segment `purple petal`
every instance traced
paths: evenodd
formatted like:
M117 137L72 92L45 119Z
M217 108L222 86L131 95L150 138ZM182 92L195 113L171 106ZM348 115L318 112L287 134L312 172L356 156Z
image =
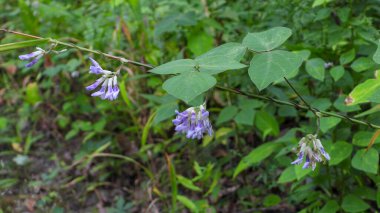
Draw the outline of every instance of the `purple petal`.
M309 167L310 161L310 160L308 156L306 156L306 161L302 168L303 169L305 169Z
M105 79L103 77L98 79L94 82L94 83L86 87L86 90L90 90L89 91L93 90L99 86Z
M303 159L303 153L301 153L303 152L299 153L298 158L290 164L294 165L300 165L298 164L302 163Z
M90 66L90 73L97 74L101 74L103 73L103 69L100 66L95 60L90 57L88 58L91 60L92 64L92 66Z
M114 86L113 91L114 91L113 96L114 101L116 98L117 100L118 95L120 91L118 86L116 86L118 85Z
M29 63L25 65L25 67L30 68L31 67L38 62L38 60L43 56L41 55L40 55L35 58Z
M40 51L36 51L28 54L22 55L19 56L20 61L21 60L28 60L42 54L44 52Z
M91 94L91 96L100 96L104 94L106 89L106 87L107 86L103 85L100 90L96 92Z

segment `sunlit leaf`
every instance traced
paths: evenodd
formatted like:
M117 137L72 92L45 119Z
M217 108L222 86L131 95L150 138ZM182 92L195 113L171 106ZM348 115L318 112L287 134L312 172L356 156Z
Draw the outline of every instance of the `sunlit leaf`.
M242 44L249 48L250 49L257 52L269 51L274 49L280 46L281 45L291 36L292 32L289 28L283 27L275 27L263 32L248 33L243 40Z
M163 85L163 89L173 96L182 100L188 102L192 100L199 95L211 88L216 84L216 79L210 75L205 73L199 72L187 72L171 78L165 81Z
M256 55L252 58L248 72L252 82L256 85L259 90L263 90L270 84L285 77L290 74L301 66L302 62L302 58L301 58L296 54L291 52L280 50L274 50L276 51L267 52Z

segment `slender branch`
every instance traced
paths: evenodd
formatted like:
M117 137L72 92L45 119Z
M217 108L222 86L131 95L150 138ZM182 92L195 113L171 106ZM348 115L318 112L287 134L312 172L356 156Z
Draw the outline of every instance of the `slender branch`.
M310 110L307 106L292 102L276 99L271 97L254 94L249 93L235 89L225 87L218 85L216 87L217 89L237 94L256 99L268 101L281 105L285 105L290 106L308 111L314 111L318 112L321 116L330 117L335 117L347 120L353 123L364 125L368 126L368 127L376 129L380 129L380 125L373 124L369 122L356 119L350 117L342 114L338 113L323 111L313 107L309 107L311 108Z
M235 89L221 86L217 84L216 88L221 90L237 94L256 99L268 101L272 102L277 104L290 106L308 111L313 111L311 112L316 113L317 117L323 116L328 117L335 117L347 120L353 123L364 125L368 126L368 127L376 129L380 129L380 125L376 125L369 122L360 120L341 114L332 112L322 111L316 108L312 107L303 99L289 82L285 77L285 79L288 83L305 105L302 105L297 103L285 101L266 96L258 95L245 92ZM61 45L78 49L84 51L105 56L112 59L121 61L123 63L129 63L149 68L155 68L151 65L142 63L135 61L130 60L125 58L101 52L102 51L90 49L78 46L74 44L60 41L50 38L49 42ZM38 39L45 39L42 37L28 34L1 28L0 31L14 34L26 37Z
M315 116L317 121L317 127L315 135L318 135L320 128L320 117L319 110L317 109L312 108L310 104L308 104L308 103L301 95L293 86L285 76L284 78L286 82L295 93L308 108Z
M118 60L123 63L128 63L140 66L143 66L151 69L153 66L151 65L142 63L124 58L122 57L116 56L102 52L98 50L95 50L82 47L78 46L74 44L60 41L55 39L49 38L49 42L55 44L59 44L65 46L74 48L78 49L82 51L90 52L96 54L102 55L109 58L116 60ZM15 31L11 30L3 29L3 27L0 31L1 31L18 35L31 38L40 39L46 39L46 38L28 34Z

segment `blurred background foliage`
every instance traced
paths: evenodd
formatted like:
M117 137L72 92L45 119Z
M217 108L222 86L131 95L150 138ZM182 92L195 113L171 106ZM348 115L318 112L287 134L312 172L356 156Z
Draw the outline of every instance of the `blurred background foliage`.
M201 141L190 141L174 133L171 122L175 109L186 109L185 104L166 94L161 87L164 78L147 73L147 69L131 65L123 66L120 86L122 95L114 103L90 97L84 88L95 80L88 74L89 56L95 57L105 69L115 70L119 63L105 58L71 49L62 54L47 56L31 69L24 68L25 62L18 60L18 55L31 52L33 48L1 53L0 61L0 212L265 212L374 212L380 208L380 179L378 172L380 140L365 154L364 150L374 131L365 126L354 125L336 118L322 118L320 137L332 159L328 165L321 165L314 172L289 165L296 156L294 149L302 136L315 131L316 123L312 113L250 99L215 90L206 95L216 134L212 137L206 137ZM284 26L293 29L293 35L285 46L291 51L308 50L300 52L307 61L291 81L311 105L322 110L336 111L380 124L378 100L359 106L348 107L344 105L345 96L358 84L374 76L377 68L371 58L376 48L380 23L380 3L375 0L254 0L110 0L106 1L0 0L0 13L1 27L69 42L156 66L172 60L197 56L225 42L240 42L247 33L261 31L276 26ZM217 77L223 85L257 93L245 70L223 73ZM279 99L297 101L297 96L282 82L265 89L265 94ZM0 44L26 40L20 36L1 33ZM249 64L248 57L242 61Z

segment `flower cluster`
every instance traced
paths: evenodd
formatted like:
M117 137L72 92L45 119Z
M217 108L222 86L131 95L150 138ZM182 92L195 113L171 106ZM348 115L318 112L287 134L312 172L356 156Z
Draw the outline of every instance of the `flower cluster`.
M37 46L37 51L35 51L31 53L23 55L20 55L19 58L21 60L31 60L29 63L25 65L28 69L29 68L38 62L39 59L44 56L47 52L44 50L38 47ZM34 59L32 60L30 59Z
M318 136L310 134L305 137L304 137L299 141L299 145L300 149L298 154L298 158L290 164L294 164L298 165L302 163L305 156L306 159L304 164L302 168L304 169L312 167L312 171L316 168L316 164L319 162L329 161L331 159L330 158L329 154L325 151L323 146L321 142L317 137Z
M172 121L175 126L175 131L180 132L178 133L186 134L186 137L190 139L200 139L203 137L204 133L208 133L208 135L212 136L213 132L211 124L209 120L209 113L206 109L204 105L201 105L197 107L191 107L186 110L182 112L178 112L176 109L176 114L177 114L176 118Z
M100 66L94 59L90 58L92 64L90 67L90 71L88 71L92 74L101 75L103 75L92 84L86 87L87 90L91 91L95 89L101 84L101 89L91 94L91 96L98 96L102 99L114 100L118 97L119 91L120 91L118 86L117 79L118 72L112 72L107 70L103 70Z

